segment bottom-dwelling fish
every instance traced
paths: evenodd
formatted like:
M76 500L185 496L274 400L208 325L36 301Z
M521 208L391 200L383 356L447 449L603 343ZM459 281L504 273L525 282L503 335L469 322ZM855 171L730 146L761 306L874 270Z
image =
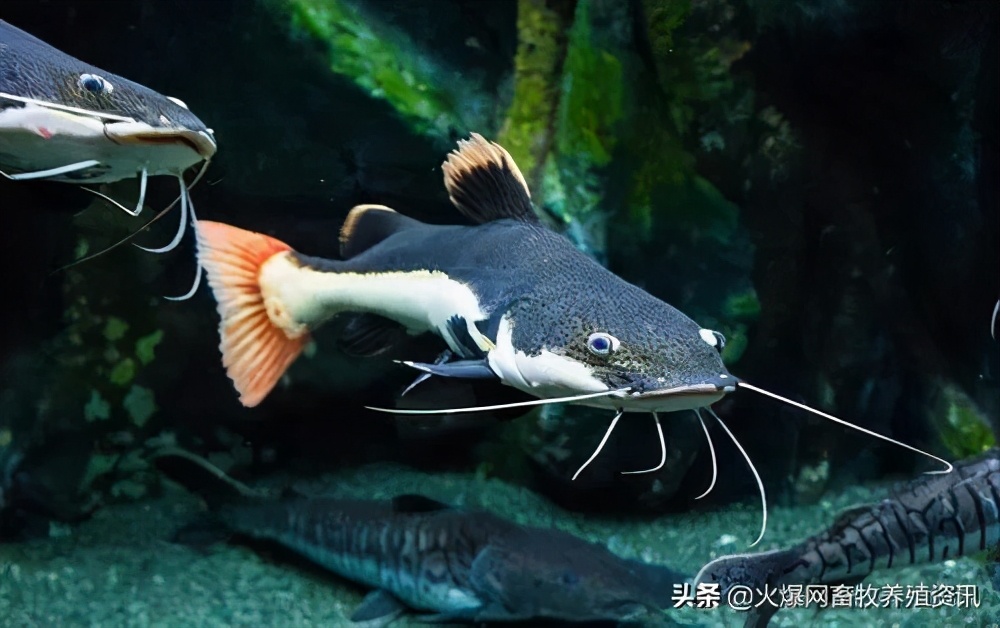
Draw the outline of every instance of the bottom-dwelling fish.
M525 180L507 150L474 134L443 162L444 182L454 206L475 225L429 225L404 216L385 206L365 205L352 208L340 232L341 261L305 256L277 239L217 222L198 221L198 258L219 305L222 360L245 406L260 404L304 348L311 332L338 313L366 316L367 330L354 332L365 341L367 353L377 353L380 339L394 336L402 328L411 334L433 333L443 340L448 353L435 363L404 362L428 376L495 380L539 398L505 405L431 410L386 410L399 414L441 414L553 403L571 403L605 408L617 412L599 445L577 475L597 456L624 412L652 413L659 436L662 460L650 472L661 469L667 457L658 412L706 408L739 387L765 394L919 453L924 452L755 387L731 375L722 362L723 334L704 328L672 306L620 278L575 248L568 239L544 227L536 217ZM758 542L767 526L764 487L746 452L736 443L757 481L765 513Z
M363 501L294 495L271 500L227 476L206 461L183 450L162 450L154 460L166 474L206 498L225 527L242 535L277 542L338 575L374 588L352 616L352 621L392 620L407 607L428 613L420 618L427 621L506 621L544 619L568 621L630 621L655 618L669 605L674 585L687 579L670 568L621 558L602 547L561 531L523 526L486 512L460 510L419 495L402 496L390 501Z
M736 585L746 586L757 592L757 601L762 601L764 591L788 585L828 584L857 584L875 570L945 560L975 553L995 547L1000 539L1000 449L994 448L980 456L957 464L949 474L917 479L892 490L889 497L877 503L852 508L844 513L826 530L788 549L720 557L704 566L695 578L695 584L719 583L723 601L729 590ZM778 607L766 601L748 613L746 628L766 626ZM771 598L780 602L780 594Z

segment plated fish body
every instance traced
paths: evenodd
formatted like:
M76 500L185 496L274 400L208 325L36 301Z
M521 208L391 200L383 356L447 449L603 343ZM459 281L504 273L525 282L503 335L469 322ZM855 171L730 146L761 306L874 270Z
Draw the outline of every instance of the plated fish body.
M1000 539L1000 450L992 449L981 456L959 464L948 474L920 478L892 491L889 497L876 504L861 506L847 511L827 530L785 550L720 557L703 567L695 579L696 583L716 582L720 584L723 600L730 587L744 585L757 589L793 584L858 583L874 570L941 561L975 553L994 547Z
M486 512L457 509L419 495L404 495L389 501L356 500L290 495L278 500L256 492L230 478L203 459L186 452L166 451L156 457L157 466L192 490L202 494L226 528L249 537L277 542L336 574L374 589L352 616L355 621L391 618L406 608L429 612L422 619L456 621L509 621L548 618L569 621L629 620L656 616L669 605L673 584L685 581L685 576L667 567L620 558L603 547L558 530L523 526Z
M684 579L671 570L622 559L600 546L556 530L525 527L485 512L461 511L420 496L403 496L390 502L354 501L324 498L301 498L280 502L226 507L220 512L231 529L253 537L275 541L339 575L384 593L367 603L380 610L362 608L354 618L386 611L385 592L413 609L435 613L435 619L482 621L506 621L539 618L585 621L630 619L666 607L673 584Z
M148 175L168 174L176 176L191 166L211 158L217 149L212 131L178 99L165 96L139 84L76 59L0 19L0 170L13 179L40 179L73 183L102 183Z
M261 402L302 349L310 332L338 313L378 316L364 337L377 336L379 324L402 326L411 334L434 333L442 339L455 359L439 364L407 363L430 374L449 377L493 378L542 399L590 395L577 403L628 411L654 412L706 406L734 389L737 381L721 362L722 335L703 328L676 309L608 271L536 220L525 181L505 149L474 134L444 164L446 186L456 207L477 225L427 225L379 205L354 207L340 232L342 261L303 256L275 238L204 220L198 223L198 254L219 305L223 359L245 406Z

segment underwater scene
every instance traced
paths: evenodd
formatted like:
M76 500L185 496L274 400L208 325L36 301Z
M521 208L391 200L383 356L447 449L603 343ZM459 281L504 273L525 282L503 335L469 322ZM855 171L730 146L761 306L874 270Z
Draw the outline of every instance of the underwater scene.
M1000 3L988 0L4 0L0 5L0 479L0 627L675 626L997 626L1000 621L1000 161L998 82Z

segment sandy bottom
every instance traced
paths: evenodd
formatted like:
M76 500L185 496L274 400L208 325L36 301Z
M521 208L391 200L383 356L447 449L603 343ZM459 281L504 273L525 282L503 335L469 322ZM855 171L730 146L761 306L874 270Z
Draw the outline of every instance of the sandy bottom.
M0 546L0 626L91 627L212 626L343 626L365 590L336 577L238 545L219 544L199 550L166 541L180 525L195 518L202 511L200 503L177 487L159 499L107 507L78 527L53 526L49 539ZM526 490L469 474L426 474L396 466L380 465L365 467L296 485L307 491L378 499L418 491L451 504L493 510L524 524L551 525L606 545L619 555L667 564L693 574L710 558L744 551L759 527L759 511L748 505L710 512L664 516L648 523L568 513ZM993 590L981 557L878 572L864 582L873 585L978 585L981 602L980 608L938 608L784 609L773 618L772 626L987 626L1000 620L1000 596ZM858 487L808 508L773 508L761 550L774 549L822 529L846 506L878 499L881 487ZM690 608L666 611L663 624L741 627L746 615L726 608L707 610ZM426 625L404 617L392 626Z

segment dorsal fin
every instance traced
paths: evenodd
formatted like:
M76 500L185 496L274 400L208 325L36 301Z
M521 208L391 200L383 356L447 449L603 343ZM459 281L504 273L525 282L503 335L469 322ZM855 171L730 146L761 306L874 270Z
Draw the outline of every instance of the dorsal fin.
M400 214L385 205L366 204L356 206L350 211L344 222L340 232L340 246L341 256L345 259L351 258L377 244L389 236L399 231L424 225L424 223Z
M458 141L459 148L451 152L442 166L445 182L451 201L461 213L478 224L508 218L537 224L538 219L534 212L527 183L510 154L499 144L488 141L477 133L472 133L470 139Z

